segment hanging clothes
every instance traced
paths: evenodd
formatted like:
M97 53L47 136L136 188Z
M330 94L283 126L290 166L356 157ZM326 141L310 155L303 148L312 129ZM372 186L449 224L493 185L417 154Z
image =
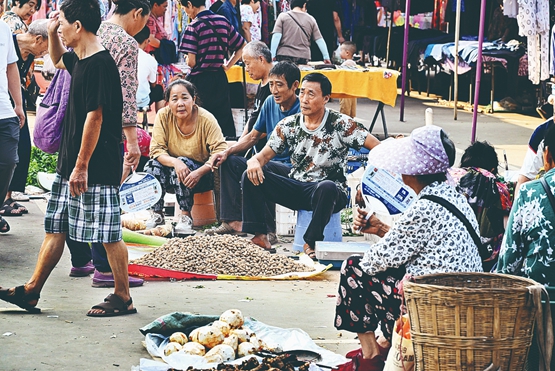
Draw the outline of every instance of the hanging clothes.
M518 5L518 0L504 0L503 3L503 9L504 15L510 18L517 18L519 6Z
M519 0L519 7L517 19L519 27L519 35L527 37L528 54L529 80L534 84L539 84L541 81L549 79L549 51L550 47L549 38L550 27L549 18L549 0Z

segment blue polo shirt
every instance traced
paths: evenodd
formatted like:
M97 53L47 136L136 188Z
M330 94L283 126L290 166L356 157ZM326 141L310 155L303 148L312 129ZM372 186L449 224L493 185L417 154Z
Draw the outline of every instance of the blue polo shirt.
M236 32L240 32L239 25L238 17L237 13L237 9L232 5L230 1L225 1L222 6L218 9L217 14L224 16L231 24L234 28Z
M263 104L256 122L253 128L259 132L264 133L269 137L277 125L282 119L300 112L300 102L297 96L294 105L287 111L282 111L279 105L275 101L272 95L269 95ZM289 152L289 148L281 154L276 155L272 160L286 163L290 163Z

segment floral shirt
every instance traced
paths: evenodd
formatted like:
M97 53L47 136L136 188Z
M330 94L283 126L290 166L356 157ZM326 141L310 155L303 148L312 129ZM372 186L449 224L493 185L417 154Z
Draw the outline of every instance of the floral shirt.
M13 34L16 34L25 33L28 31L28 27L19 16L15 13L11 11L8 11L4 13L0 19L8 24Z
M427 274L451 272L482 272L482 263L477 248L465 225L453 214L436 202L420 198L424 195L435 195L448 201L459 209L466 217L478 232L478 225L475 216L465 197L457 192L455 188L445 182L434 182L423 189L414 202L400 217L395 224L378 243L371 245L361 261L361 267L368 275L374 275L390 268L397 268L405 265L407 272L414 276Z
M261 40L261 31L258 17L253 11L251 5L241 5L240 9L241 11L241 22L247 22L251 23L250 29L251 37L251 41L257 41Z
M346 192L346 170L347 156L349 148L360 149L370 133L360 124L349 117L334 110L327 109L322 122L316 130L307 130L301 113L287 117L279 122L268 140L267 145L277 154L283 153L289 148L290 158L292 167L289 177L302 182L319 182L325 180L333 180L342 191Z
M168 35L164 28L163 21L163 17L156 18L151 12L148 20L146 24L150 30L151 35L155 35L154 36L157 40L168 39ZM147 45L145 52L149 53L153 52L156 48L152 47L151 45Z
M502 245L499 258L498 272L518 275L526 277L548 286L555 286L555 256L553 248L555 244L555 231L553 223L555 219L555 213L541 184L540 180L535 180L522 185L512 208ZM555 193L555 169L550 169L544 177L551 189L551 193Z
M123 99L122 127L136 126L137 122L137 112L136 93L138 86L137 70L138 62L138 43L120 26L110 22L102 22L98 32L98 35L103 46L108 50L115 61L119 71L122 89Z

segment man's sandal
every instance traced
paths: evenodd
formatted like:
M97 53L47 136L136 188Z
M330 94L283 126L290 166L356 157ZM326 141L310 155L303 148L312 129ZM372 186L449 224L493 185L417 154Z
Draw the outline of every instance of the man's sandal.
M240 237L244 237L248 235L247 234L243 232L235 231L227 222L223 222L219 225L221 226L214 227L205 231L206 234L211 235L221 235L230 234L235 235Z
M136 308L128 309L128 308L133 302L131 298L125 303L119 296L114 294L109 294L104 300L104 302L96 305L91 308L92 310L97 309L104 311L103 313L87 313L87 316L94 317L111 317L124 315L137 313Z
M316 256L315 250L309 245L305 243L303 247L304 253L310 258L314 261L316 261L318 260Z
M28 213L28 209L24 206L19 203L12 198L8 199L4 202L4 205L8 205L14 209L18 210L21 214L26 214Z
M30 301L34 301L39 299L41 295L34 293L30 293L26 294L25 289L23 285L15 287L14 291L10 291L10 289L0 289L0 299L15 305L31 313L36 314L41 312L41 309L36 307L36 304L34 305L29 304Z
M21 216L24 214L18 209L13 207L6 203L4 203L0 208L0 216L5 217L17 216Z

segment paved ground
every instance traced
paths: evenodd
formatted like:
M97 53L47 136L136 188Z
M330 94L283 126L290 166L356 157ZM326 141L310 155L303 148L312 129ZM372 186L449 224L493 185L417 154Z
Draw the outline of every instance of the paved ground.
M142 287L132 289L132 295L139 313L135 315L110 319L87 318L85 314L89 307L101 301L111 290L91 287L89 278L72 278L68 276L70 265L67 250L43 291L39 306L44 309L41 315L30 315L0 301L0 370L130 370L132 365L138 365L140 357L149 357L141 344L143 338L138 329L159 316L174 311L187 311L206 314L218 314L229 308L239 308L246 314L268 324L281 327L301 327L321 345L342 354L358 346L353 334L337 331L333 326L335 298L338 276L337 271L328 272L321 277L310 281L270 282L215 281L191 282L148 282ZM31 275L43 236L43 212L46 202L39 200L27 203L30 213L26 216L9 219L12 229L10 233L0 236L0 285L6 287L22 284ZM487 140L501 150L506 149L511 169L516 169L521 164L529 135L542 120L516 114L496 114L492 115L479 115L478 140ZM406 122L399 122L399 107L385 107L390 133L408 133L414 128L424 124L424 112L427 107L434 108L434 123L445 128L460 151L470 143L472 113L459 112L459 120L454 122L452 111L437 105L431 100L408 98L406 109ZM359 99L358 116L368 122L372 117L377 103ZM330 106L337 109L339 103L336 99ZM282 251L291 245L281 246ZM378 124L377 133L382 130Z

